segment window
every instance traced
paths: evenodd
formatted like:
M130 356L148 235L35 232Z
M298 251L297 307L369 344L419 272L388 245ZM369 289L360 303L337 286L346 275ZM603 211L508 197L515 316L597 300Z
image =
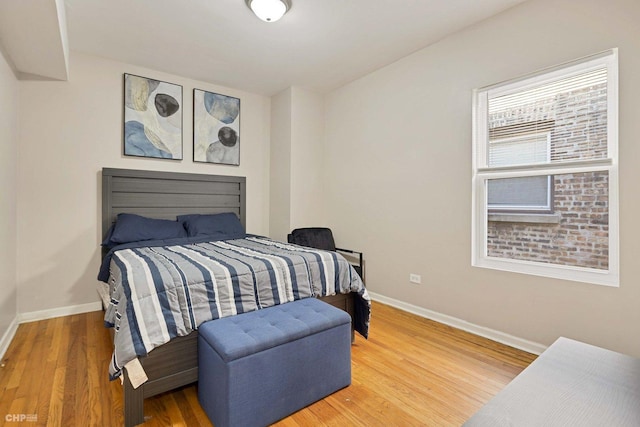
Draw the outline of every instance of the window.
M494 180L488 183L488 210L493 213L499 212L520 213L552 213L552 190L550 176L535 176L521 178L509 178ZM550 132L545 132L521 136L489 140L489 166L495 167L528 164L543 164L550 161Z
M475 266L618 287L618 262L617 81L617 49L521 78L474 91L473 140L473 235L472 262Z

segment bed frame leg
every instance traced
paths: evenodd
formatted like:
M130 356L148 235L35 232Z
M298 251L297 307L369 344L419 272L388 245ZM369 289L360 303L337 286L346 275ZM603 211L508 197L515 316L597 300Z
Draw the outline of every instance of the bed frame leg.
M136 389L134 389L129 379L125 369L124 372L124 419L125 427L132 427L144 423L144 411L143 407L144 395L144 385L142 385Z

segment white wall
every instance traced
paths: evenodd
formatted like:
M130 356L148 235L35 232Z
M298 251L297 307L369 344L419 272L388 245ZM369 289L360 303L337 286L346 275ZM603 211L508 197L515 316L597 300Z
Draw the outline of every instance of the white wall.
M291 183L291 139L292 135L291 128L291 88L290 88L272 97L271 102L271 134L270 157L270 237L279 240L285 241L290 227Z
M108 167L247 176L247 232L267 234L269 226L269 167L270 99L266 97L77 53L72 51L70 61L70 78L68 82L25 81L20 83L20 132L17 188L18 236L17 272L18 288L18 309L20 313L70 306L98 301L95 286L100 257L100 172L102 167ZM125 72L183 85L183 161L178 161L124 157L122 151L123 97L123 76ZM241 98L241 158L239 167L192 163L192 122L193 87Z
M323 145L324 99L322 95L299 87L292 87L292 106L291 117L292 135L291 158L291 205L290 230L301 227L321 226L325 225L325 220L323 198Z
M16 224L16 171L18 132L18 82L1 51L0 53L0 357L2 353L2 338L9 330L10 326L17 316L16 244L17 243Z
M324 105L323 95L298 87L291 87L272 97L271 134L271 180L270 235L274 239L286 241L287 235L293 228L325 225L323 198L323 182L322 178Z
M373 292L546 345L562 335L640 357L640 264L637 259L640 254L640 194L636 188L640 179L639 159L640 111L640 3L636 0L531 0L449 37L329 94L326 104L325 167L327 215L335 234L366 253L368 287ZM621 287L612 288L471 267L471 90L615 47L620 48L620 173ZM408 273L422 274L422 286L408 283Z

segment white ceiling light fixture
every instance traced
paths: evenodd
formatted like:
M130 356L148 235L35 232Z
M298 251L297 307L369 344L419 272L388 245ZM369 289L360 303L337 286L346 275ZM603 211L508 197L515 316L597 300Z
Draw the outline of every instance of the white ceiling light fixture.
M291 7L291 0L245 0L247 5L254 13L258 18L266 22L274 22L280 19Z

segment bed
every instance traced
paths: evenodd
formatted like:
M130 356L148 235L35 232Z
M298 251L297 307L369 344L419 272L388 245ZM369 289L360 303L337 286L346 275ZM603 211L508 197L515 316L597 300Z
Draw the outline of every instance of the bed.
M244 227L246 223L246 178L239 177L117 169L104 168L102 172L102 233L106 235L119 214L131 214L151 218L175 221L177 216L233 213ZM146 356L137 358L147 380L135 388L132 383L138 385L139 378L130 378L131 374L127 369L115 370L117 376L123 374L125 425L135 425L144 422L143 403L145 398L197 381L198 372L197 359L197 330L192 330L186 335L176 336L148 351ZM354 320L353 324L366 336L369 316L368 296L363 288L356 292L349 292L321 297L325 301L348 312ZM245 238L210 242L206 239L189 244L198 245L197 250L205 246L214 250L240 252L273 245L278 251L293 250L290 245L257 236L246 236ZM163 244L159 248L130 249L137 252L145 250L165 256ZM113 286L109 290L101 287L103 298L112 298ZM309 296L306 287L302 286L302 294L293 297L289 295L288 299ZM301 253L301 257L308 259L315 254ZM109 256L110 251L104 249L103 256ZM118 258L126 252L120 250ZM242 245L252 245L248 250ZM109 307L109 302L105 300L105 306ZM316 289L315 296L321 295Z

